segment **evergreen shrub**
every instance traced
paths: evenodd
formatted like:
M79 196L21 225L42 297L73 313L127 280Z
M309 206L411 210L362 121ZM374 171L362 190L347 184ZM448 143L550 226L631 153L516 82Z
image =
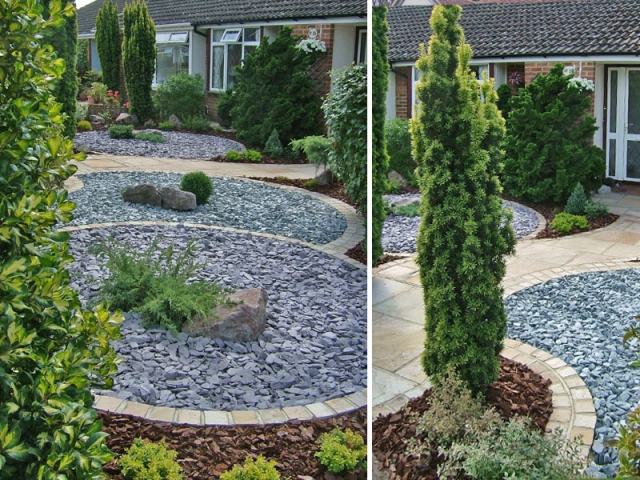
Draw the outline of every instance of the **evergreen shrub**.
M263 152L267 155L273 158L280 158L283 153L283 146L280 139L277 129L274 128L271 133L264 147Z
M309 136L304 138L292 141L290 144L291 149L295 152L304 152L309 162L318 166L322 166L326 168L329 162L329 153L333 147L331 143L325 136Z
M86 120L82 120L77 123L77 130L80 131L92 131L92 126L90 122Z
M560 203L565 203L579 181L588 191L598 190L605 172L604 151L592 144L594 134L597 129L595 118L588 114L591 104L589 87L577 82L571 82L572 76L563 76L563 64L558 64L546 75L540 75L510 100L511 111L507 123L507 133L504 144L506 155L502 179L506 190L515 197L535 202L553 201Z
M143 442L142 438L135 438L132 446L127 449L125 454L118 459L118 464L121 468L121 472L125 480L182 480L184 477L182 468L176 461L177 451L167 449L164 441L160 443Z
M555 216L553 220L550 224L551 228L561 233L569 233L575 228L582 230L588 228L589 224L587 218L584 216L576 215L564 212L561 212Z
M79 80L83 78L88 71L90 70L89 66L88 53L88 40L84 39L78 39L76 47L77 52L76 61L76 73Z
M113 139L134 139L133 129L133 125L111 125L108 130L109 137Z
M242 158L246 159L253 163L260 163L262 160L262 155L259 151L253 150L245 150L242 154Z
M225 128L228 128L232 126L232 121L231 112L233 108L234 104L233 90L228 90L220 96L216 108L216 112L218 116L220 125Z
M406 119L397 118L385 121L385 137L389 159L389 166L388 171L395 171L401 175L409 184L413 186L417 185L417 181L415 171L417 165L412 156L412 151L411 134L409 130L409 121Z
M196 115L184 118L183 123L183 128L194 132L210 132L213 128L211 122L206 116L202 115Z
M584 188L580 182L578 182L568 199L566 205L564 209L565 212L575 215L583 215L585 212L586 206L591 202L584 189Z
M276 469L276 462L272 460L267 460L263 457L260 454L255 461L248 457L246 458L243 466L238 465L234 465L232 469L225 472L220 476L220 480L280 480L280 475Z
M505 120L507 119L510 110L509 106L509 102L512 96L512 90L511 86L506 83L502 83L497 90L498 99L496 104L502 115Z
M164 82L157 87L156 93L153 99L156 111L160 118L168 118L172 113L181 119L185 119L189 117L203 117L205 92L204 81L200 74L190 75L184 71L175 75L170 76L164 80Z
M366 467L367 448L361 435L348 428L344 431L336 426L332 432L323 434L320 439L321 445L320 449L315 455L319 460L322 465L326 466L330 472L339 474L342 473L352 472L360 468Z
M120 57L121 53L120 36L120 26L118 14L118 5L111 0L107 0L101 6L96 16L95 35L96 47L103 76L102 80L107 86L108 90L116 91L120 90Z
M238 162L242 158L240 152L233 150L229 150L226 154L226 159L233 162Z
M184 175L181 182L180 189L186 191L193 193L196 197L196 203L199 205L206 204L213 191L213 184L210 178L203 172L192 172Z

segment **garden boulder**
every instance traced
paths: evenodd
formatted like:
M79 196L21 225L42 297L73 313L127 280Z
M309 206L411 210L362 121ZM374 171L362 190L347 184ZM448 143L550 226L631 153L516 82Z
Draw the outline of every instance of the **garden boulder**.
M89 115L89 119L90 123L94 125L98 125L105 124L106 122L104 118L98 115Z
M120 113L117 118L116 117L115 123L119 125L129 125L133 124L133 117L127 113Z
M140 184L138 185L126 187L122 193L123 200L131 203L142 204L146 204L154 206L161 206L161 197L154 185L150 184Z
M397 172L392 170L393 171L390 171L387 177L389 181L391 181L395 180L402 188L406 188L407 186L407 182L403 176Z
M266 322L266 307L268 299L266 290L261 288L241 290L229 295L229 300L236 305L229 307L222 305L218 306L210 316L206 317L197 316L183 325L182 331L191 336L205 336L209 338L219 338L224 341L237 342L256 341L265 328Z
M158 191L161 198L161 204L162 208L180 211L188 211L196 209L196 197L193 193L180 190L176 188L165 186Z
M174 128L178 128L182 127L182 121L174 114L172 114L169 118L169 120L173 126Z

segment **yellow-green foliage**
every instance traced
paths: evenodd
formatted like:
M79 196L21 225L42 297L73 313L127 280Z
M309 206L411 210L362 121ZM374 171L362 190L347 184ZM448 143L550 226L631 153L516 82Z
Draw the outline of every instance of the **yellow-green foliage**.
M253 150L247 150L243 152L242 157L247 160L251 161L253 163L260 163L262 160L262 156L259 151Z
M270 460L268 461L260 455L255 462L251 458L247 457L243 466L238 465L234 465L232 469L224 473L220 476L220 480L279 480L280 476L275 467L277 462Z
M90 122L86 120L82 120L77 123L77 130L82 131L90 131L92 130L92 126Z
M361 435L347 428L344 432L337 427L332 432L321 436L321 448L315 455L319 460L322 465L326 466L329 471L334 473L351 472L366 465L367 448Z
M550 227L555 230L561 233L567 233L571 231L574 227L581 229L586 229L588 226L588 219L584 216L574 215L566 212L562 212L555 216L554 220L551 222Z
M160 443L144 443L141 438L136 438L133 444L127 451L118 461L122 474L126 480L182 480L184 477L182 469L176 460L177 452L172 450L168 450L164 442Z
M233 162L237 162L241 160L241 155L238 151L232 150L231 150L226 153L226 159Z

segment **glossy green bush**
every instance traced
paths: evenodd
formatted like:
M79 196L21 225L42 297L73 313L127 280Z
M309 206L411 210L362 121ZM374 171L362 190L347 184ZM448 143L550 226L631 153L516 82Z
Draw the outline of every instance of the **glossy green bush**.
M333 81L333 90L327 97L323 105L329 141L335 146L329 153L330 169L343 181L346 192L366 218L367 192L367 143L366 139L367 121L367 80L366 73L368 67L364 64L357 64L331 73Z
M550 224L551 228L561 233L569 233L572 229L576 228L581 229L586 229L588 226L588 219L584 216L575 215L565 212L561 212L555 216L553 220Z
M272 460L267 461L265 458L260 455L255 462L251 458L247 457L243 466L238 465L234 465L232 469L224 473L220 476L220 480L279 480L280 476L275 467L277 463Z
M206 204L213 191L213 184L210 178L203 172L191 172L184 175L181 182L180 189L186 191L193 193L196 197L196 201L198 205Z
M0 3L0 106L0 221L0 479L94 479L103 477L102 465L113 457L107 448L89 388L111 388L110 376L116 372L115 353L108 343L119 335L120 315L111 315L101 305L91 312L83 308L76 293L71 289L67 266L72 260L67 246L68 233L57 230L72 218L73 203L67 201L67 192L57 187L77 170L69 160L83 160L82 155L74 155L72 142L62 137L63 122L61 107L50 94L51 82L61 78L64 62L56 58L50 46L43 45L42 39L64 24L59 1L50 1L48 19L42 18L42 6L36 1L8 0ZM73 5L68 4L63 13L72 15Z
M322 465L326 466L329 471L333 473L342 473L351 472L363 467L366 468L367 448L361 435L347 428L344 432L337 427L332 432L323 434L320 439L321 445L320 449L315 455L319 460Z
M113 125L109 127L108 132L109 137L113 139L134 139L133 129L133 125Z
M389 156L389 166L388 171L395 171L401 175L411 185L417 185L415 172L417 165L412 156L412 144L411 135L409 129L409 120L397 118L388 120L385 122L385 134L387 149Z
M216 112L218 116L219 120L220 126L227 128L231 127L232 123L231 111L234 105L233 90L229 90L224 93L220 95L216 108Z
M123 477L127 480L182 480L184 477L183 470L176 460L177 452L166 448L165 442L159 443L145 443L141 438L135 438L132 446L126 450L126 454L120 457L118 461Z
M153 98L156 111L161 118L167 118L173 114L181 119L202 116L204 112L204 101L205 95L204 80L199 74L191 75L185 72L182 72L165 79L163 83L159 85Z
M253 150L245 150L242 154L242 158L246 159L253 163L260 163L262 160L262 155L259 151Z

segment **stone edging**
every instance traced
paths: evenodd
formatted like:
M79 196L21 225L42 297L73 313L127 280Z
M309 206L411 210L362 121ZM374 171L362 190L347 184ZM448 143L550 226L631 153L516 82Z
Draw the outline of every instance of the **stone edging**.
M159 406L154 406L103 395L94 395L95 401L94 407L98 410L126 414L150 420L193 425L256 425L285 423L290 420L302 420L323 419L350 413L367 405L367 388L363 390L341 397L305 405L270 409L238 411L196 410ZM344 259L330 251L335 241L322 246L316 245L285 237L269 234L209 225L171 222L114 222L61 228L60 231L73 231L129 225L183 226L240 233L249 233L253 235L270 238L282 241L301 244L339 258L361 269L367 268L358 262L343 255Z

